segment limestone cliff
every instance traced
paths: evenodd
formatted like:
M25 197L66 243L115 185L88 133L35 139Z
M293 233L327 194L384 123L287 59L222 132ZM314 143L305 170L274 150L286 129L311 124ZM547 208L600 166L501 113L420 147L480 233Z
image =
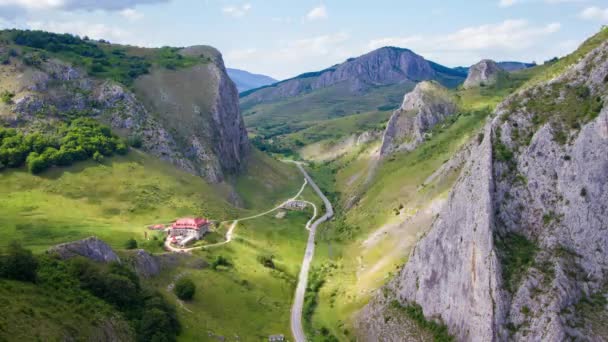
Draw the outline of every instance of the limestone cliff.
M504 71L497 63L491 60L485 59L474 65L470 67L467 78L463 85L465 89L482 86L487 86L496 83L500 73Z
M413 250L407 264L385 290L401 305L420 304L427 319L441 320L459 341L522 341L605 340L608 336L603 323L607 319L608 271L608 130L608 41L603 43L552 81L531 86L511 96L498 107L493 120L486 125L482 141L471 150L471 155L444 208L429 231ZM358 317L363 336L375 338L374 331L382 331L383 321L372 318L390 299L374 300ZM383 326L394 331L390 336L408 336L408 330L399 326Z
M91 77L81 69L61 60L49 59L36 66L27 65L15 57L9 64L0 66L0 72L6 76L5 89L14 93L14 104L8 105L1 118L10 125L25 130L29 127L49 127L69 116L91 116L111 126L115 132L126 138L133 138L141 141L141 149L160 158L168 161L188 172L202 176L212 182L222 182L227 174L237 173L245 166L249 150L249 144L238 104L238 91L227 75L220 53L211 47L192 47L179 51L185 55L205 56L200 63L190 67L173 69L155 68L151 72L136 79L133 91L116 82L98 77Z
M422 142L423 142L425 133L449 116L455 114L457 110L456 104L448 92L446 88L435 82L430 81L426 81L418 84L411 93L406 94L402 105L391 117L387 125L383 138L382 146L380 151L381 155L387 155L394 152L404 150L412 150Z

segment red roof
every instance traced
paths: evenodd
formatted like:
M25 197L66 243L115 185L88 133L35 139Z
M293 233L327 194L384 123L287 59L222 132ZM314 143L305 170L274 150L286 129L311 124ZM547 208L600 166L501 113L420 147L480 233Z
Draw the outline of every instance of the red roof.
M192 229L196 229L197 230L206 225L209 224L209 220L202 218L182 218L177 220L172 224L172 228Z

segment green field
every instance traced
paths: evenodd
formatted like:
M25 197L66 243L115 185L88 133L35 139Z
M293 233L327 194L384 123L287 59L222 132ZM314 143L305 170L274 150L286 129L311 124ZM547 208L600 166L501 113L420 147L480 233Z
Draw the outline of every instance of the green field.
M308 232L304 228L305 224L311 216L311 212L288 212L284 218L276 218L274 213L249 221L238 224L234 240L229 244L216 248L195 252L194 258L201 257L206 260L210 261L221 255L229 260L232 266L226 267L195 269L184 266L153 280L158 289L166 292L166 288L179 273L195 281L197 287L197 293L194 299L178 311L179 317L185 328L179 339L185 341L216 341L215 337L209 336L208 332L231 339L238 335L243 341L262 341L272 334L283 334L290 337L289 313ZM263 257L272 258L274 268L266 267L260 262ZM176 299L171 294L167 293L169 298Z
M252 205L249 209L237 209L229 203L230 191L227 185L210 185L200 178L178 170L171 165L133 150L128 156L107 158L100 164L92 161L79 163L67 168L54 168L39 175L32 175L24 170L7 170L0 173L0 208L3 214L0 218L0 248L15 240L29 248L40 251L51 245L95 235L120 249L129 238L143 240L146 226L155 223L168 223L180 216L201 216L220 221L242 216L259 207L271 207L284 196L288 197L296 193L303 182L296 168L276 161L256 152L251 162L251 174L246 173L236 183L248 185L238 187L243 194L244 202ZM261 168L266 181L256 181ZM252 199L259 195L257 202Z

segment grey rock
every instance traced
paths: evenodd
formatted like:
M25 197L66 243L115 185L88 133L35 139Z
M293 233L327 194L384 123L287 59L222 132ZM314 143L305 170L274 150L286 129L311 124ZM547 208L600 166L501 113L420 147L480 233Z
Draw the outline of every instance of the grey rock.
M430 81L420 82L410 93L405 95L403 103L401 107L393 113L387 125L383 138L380 154L384 156L397 151L408 150L412 150L424 141L424 136L429 130L449 116L453 115L458 110L455 102L445 88L436 82Z
M377 86L436 79L447 73L456 79L464 76L458 72L441 66L429 61L409 50L393 47L383 47L356 58L352 58L342 63L318 72L305 74L258 89L246 94L242 101L243 105L250 105L277 100L283 98L296 96L319 89L339 85L351 93L356 95L364 92L372 87Z
M68 259L80 256L90 259L94 261L107 263L114 262L120 262L120 258L116 254L111 247L101 240L95 237L89 237L89 238L74 242L66 243L55 246L49 249L50 253L56 254L63 259Z
M161 264L156 256L151 255L145 251L140 249L136 251L129 259L135 271L140 277L145 278L150 278L157 275L161 272Z
M465 89L476 87L483 85L487 86L496 83L496 82L501 71L504 71L497 63L491 60L485 59L474 65L470 67L469 71L468 76L463 85Z
M606 297L608 286L608 156L608 96L608 42L605 42L561 75L546 83L537 84L512 95L497 108L495 118L486 125L483 143L472 148L470 157L449 197L448 201L427 235L423 237L412 252L408 262L388 287L402 304L419 303L428 319L440 318L447 325L450 332L462 341L520 341L607 340L606 332L589 328L598 323L577 307L583 299L596 294ZM538 125L533 118L539 113L525 107L531 100L564 84L561 95L548 97L547 101L564 101L567 97L564 92L587 87L591 99L600 99L604 105L598 116L584 123L580 129L563 128L568 139L566 143L556 143L557 117L549 116L549 123ZM498 242L510 234L520 234L537 247L532 265L519 271L521 279L507 288L503 278L505 252ZM364 309L359 319L372 325L363 328L369 331L382 331L382 322L374 321ZM492 147L502 144L513 152L512 159L498 159ZM530 144L522 144L517 140L516 129L521 134L533 133ZM598 317L608 317L608 307L595 308ZM368 304L378 310L378 299Z

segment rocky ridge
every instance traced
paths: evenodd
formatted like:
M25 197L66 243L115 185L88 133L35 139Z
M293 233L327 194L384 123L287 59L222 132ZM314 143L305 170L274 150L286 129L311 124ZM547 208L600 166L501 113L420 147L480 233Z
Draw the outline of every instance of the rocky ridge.
M120 135L140 140L142 150L169 162L190 173L202 176L212 182L222 182L226 174L239 172L244 165L249 153L249 144L238 105L238 91L227 75L220 53L209 47L193 47L182 50L182 54L195 53L209 55L211 61L182 70L172 70L158 69L136 80L135 93L114 81L91 78L85 72L62 61L49 59L36 68L27 66L15 59L14 64L0 67L10 76L16 96L8 114L3 115L3 119L10 125L26 130L31 126L44 126L60 119L62 115L84 115L94 117L109 125ZM175 93L179 87L185 87L192 90L187 97L169 98L167 94ZM185 115L190 118L185 126L176 125ZM153 79L156 74L164 75L165 79ZM160 110L156 103L165 105Z
M530 86L509 97L497 109L493 120L487 124L449 197L448 202L428 233L413 250L407 263L396 278L383 290L388 296L374 299L358 316L358 325L363 336L378 338L377 332L389 329L388 341L399 341L410 336L411 331L375 318L381 312L389 313L388 303L394 300L401 305L420 304L427 319L442 321L457 339L463 341L497 341L516 340L527 341L604 340L608 334L600 323L608 317L608 256L608 157L605 152L608 148L608 42L604 42L560 76L548 82Z
M417 82L426 80L454 78L454 85L464 79L464 74L426 60L422 57L407 49L391 47L384 47L356 58L352 58L343 63L318 72L304 74L291 79L244 93L243 103L249 105L256 103L266 102L300 95L307 92L340 84L347 91L353 94L364 92L371 87L408 82Z
M424 139L425 133L449 116L455 114L457 110L457 105L445 88L436 82L430 81L425 81L418 84L413 91L405 95L403 103L401 107L393 113L387 125L383 138L380 154L385 156L394 152L404 150L409 151L417 147Z
M504 71L497 63L491 60L485 59L470 67L469 70L468 75L463 85L464 88L467 89L475 87L484 86L495 84L498 78L500 73Z

